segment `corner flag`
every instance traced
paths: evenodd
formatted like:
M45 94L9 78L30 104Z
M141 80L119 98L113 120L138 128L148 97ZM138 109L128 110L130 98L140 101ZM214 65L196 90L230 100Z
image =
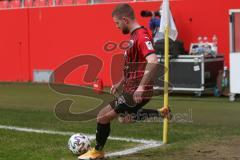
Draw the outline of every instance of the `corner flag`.
M163 34L164 36L166 28L167 27L169 27L169 38L170 38L174 41L176 40L178 35L178 30L177 32L176 26L173 19L169 6L169 0L163 0L162 7L161 5L160 10L162 9L161 19L159 32Z
M169 8L169 0L163 0L163 1L162 5L160 9L162 8L161 20L159 32L164 35L165 38L164 43L164 66L165 70L164 77L164 104L163 108L168 109L169 109L169 92L168 94L169 88L169 84L168 86L169 80L169 38L170 38L175 41L177 37L178 33L172 16L171 12ZM163 123L163 143L166 144L167 144L168 138L168 120L165 116Z

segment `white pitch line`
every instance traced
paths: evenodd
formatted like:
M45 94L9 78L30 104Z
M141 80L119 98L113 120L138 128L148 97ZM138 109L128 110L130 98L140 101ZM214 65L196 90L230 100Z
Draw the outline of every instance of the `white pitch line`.
M111 137L110 135L109 139L114 140L122 141L131 142L140 143L144 144L159 143L158 141L152 140L139 139L131 138L117 137Z
M28 132L34 133L49 134L57 135L70 136L74 134L76 133L74 132L67 132L57 131L45 130L41 129L25 128L13 126L10 126L0 125L0 129L15 130L15 131ZM90 141L91 140L95 139L94 136L95 135L84 134L89 137Z
M111 153L107 153L106 156L106 157L110 157L121 156L132 154L147 149L156 148L154 147L159 147L163 144L162 143L154 140L150 140L140 139L131 138L115 137L111 137L111 136L107 139L114 140L130 142L141 143L141 145L139 145L136 147L135 147L128 149ZM50 134L57 135L70 136L76 133L74 132L69 132L55 131L39 129L27 128L18 127L14 126L10 126L0 125L0 129L4 129L17 131L26 132L36 133L45 134ZM95 135L94 135L84 134L89 137L90 140L94 140L95 139Z
M69 132L55 131L39 129L27 128L12 126L10 126L0 125L0 129L14 130L16 131L29 132L36 133L49 134L60 135L67 136L72 135L77 133L75 132ZM115 137L111 137L111 136L107 139L114 140L130 142L140 143L144 144L155 143L159 143L158 141L152 140L139 139L131 138ZM87 137L88 136L90 140L94 140L95 139L95 135L86 134L84 133Z
M149 149L157 147L159 147L163 144L159 143L152 143L148 144L140 145L139 146L132 148L124 150L111 153L106 154L106 158L107 157L123 156L133 154L139 152L143 150Z

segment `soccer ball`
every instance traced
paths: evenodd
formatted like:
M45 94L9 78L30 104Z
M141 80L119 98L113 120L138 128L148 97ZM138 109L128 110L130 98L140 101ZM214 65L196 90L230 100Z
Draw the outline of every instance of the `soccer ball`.
M75 134L71 136L68 142L68 147L71 152L75 155L79 155L84 153L88 151L90 148L91 144L89 139L86 135L79 133L77 134Z

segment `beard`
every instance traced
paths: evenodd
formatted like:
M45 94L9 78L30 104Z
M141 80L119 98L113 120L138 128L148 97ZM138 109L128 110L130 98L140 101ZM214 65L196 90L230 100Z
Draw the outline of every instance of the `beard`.
M128 27L123 27L122 29L122 33L125 34L129 34L130 30L129 31Z

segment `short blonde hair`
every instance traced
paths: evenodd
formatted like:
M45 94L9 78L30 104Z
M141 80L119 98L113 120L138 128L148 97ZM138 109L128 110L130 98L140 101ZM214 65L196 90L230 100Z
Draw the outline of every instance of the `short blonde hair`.
M120 19L123 17L127 17L133 20L135 19L135 16L133 8L128 4L119 4L119 6L118 4L112 12L112 17L116 17Z

